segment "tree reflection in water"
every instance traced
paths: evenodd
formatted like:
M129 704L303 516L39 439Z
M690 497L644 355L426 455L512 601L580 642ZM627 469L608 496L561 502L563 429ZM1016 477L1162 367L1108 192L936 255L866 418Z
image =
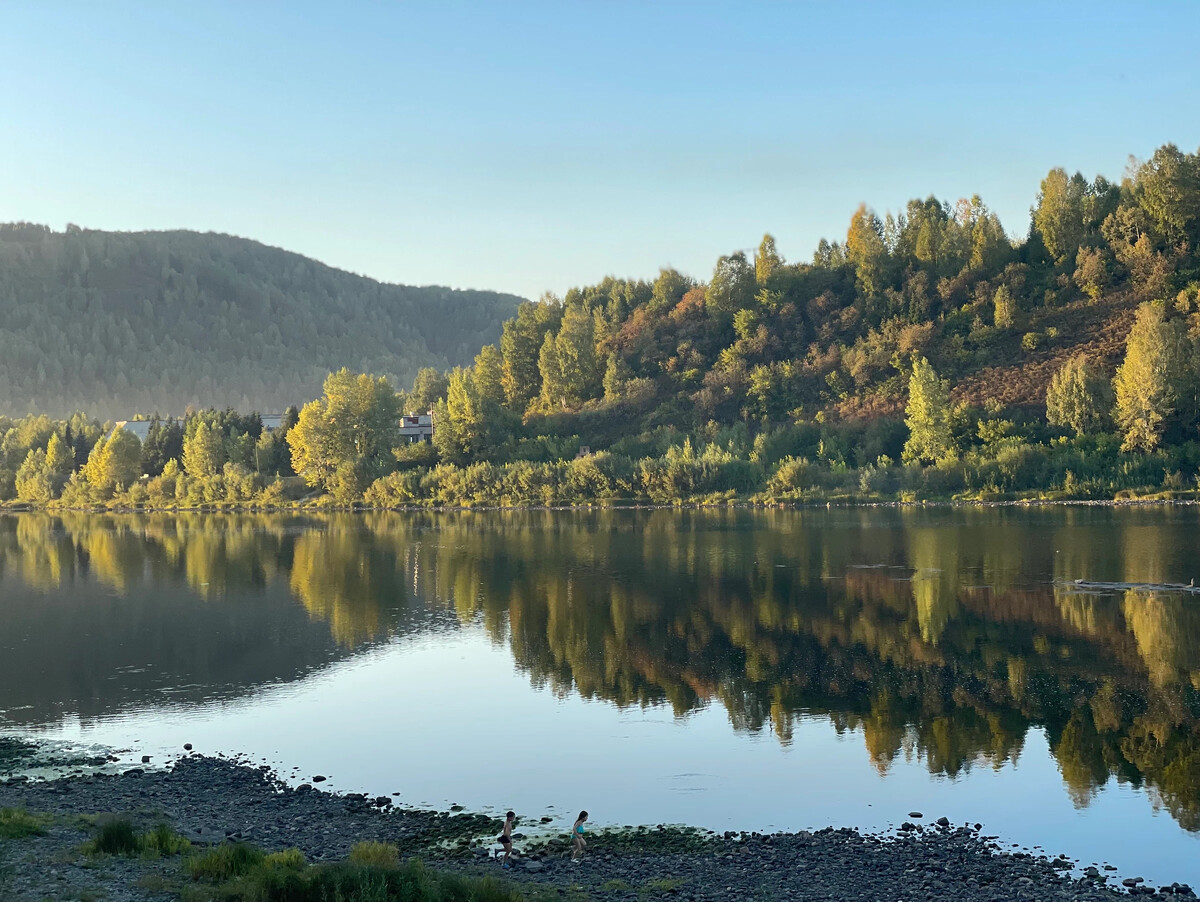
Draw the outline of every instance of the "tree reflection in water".
M244 693L264 682L297 679L313 667L449 617L484 628L538 686L627 706L669 705L677 715L720 703L735 730L772 730L786 744L799 717L825 717L840 731L860 730L873 763L883 773L898 756L921 758L932 773L949 775L1017 760L1030 726L1045 727L1069 794L1082 807L1112 778L1147 787L1187 830L1200 830L1200 598L1166 591L1079 592L1075 579L1152 584L1187 581L1182 562L1198 559L1194 514L1160 510L862 511L736 511L548 512L328 515L22 515L0 517L0 612L5 622L46 640L6 649L0 668L0 708L49 718L75 695L128 694L94 703L95 713L152 702L150 687L107 679L121 660L96 649L129 642L129 631L170 669ZM65 645L58 660L76 661L71 679L30 680L36 661L55 643ZM286 595L300 601L312 628L283 641ZM126 601L98 617L97 585Z

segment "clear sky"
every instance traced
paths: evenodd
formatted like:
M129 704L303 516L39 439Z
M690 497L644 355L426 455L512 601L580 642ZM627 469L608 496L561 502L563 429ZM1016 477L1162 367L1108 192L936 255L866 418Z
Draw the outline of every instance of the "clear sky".
M1200 144L1200 3L911 3L495 2L66 2L19 0L0 7L0 219L123 230L187 228L240 234L386 281L506 290L529 297L614 275L651 278L666 264L705 279L719 254L755 245L770 230L787 260L809 259L819 237L841 238L858 202L896 211L912 196L982 196L1013 234L1024 234L1040 178L1054 165L1119 179L1129 154L1145 157L1166 142L1194 152Z

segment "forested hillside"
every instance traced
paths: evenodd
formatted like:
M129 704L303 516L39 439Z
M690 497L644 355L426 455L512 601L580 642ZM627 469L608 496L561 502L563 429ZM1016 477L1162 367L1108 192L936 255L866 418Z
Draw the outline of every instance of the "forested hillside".
M278 411L317 395L327 373L343 366L387 375L406 385L421 366L444 368L468 361L481 345L498 338L501 322L512 314L521 299L496 293L384 284L326 266L302 256L229 235L186 232L117 233L69 228L61 234L41 225L0 224L0 411L9 414L40 412L62 415L80 409L100 418L128 418L139 412L181 413L188 405Z
M362 375L339 369L276 431L237 411L199 410L182 426L161 424L141 443L128 432L105 437L95 419L0 418L0 501L151 506L285 501L295 487L288 473L338 502L380 506L746 499L770 500L1200 496L1200 157L1166 144L1117 183L1054 169L1041 181L1026 237L1013 237L978 197L950 203L931 197L881 217L864 204L853 214L844 241L821 241L810 261L787 263L768 234L751 258L739 251L719 259L706 283L666 268L652 281L614 279L517 306L495 343L484 344L468 366L420 368L406 392L388 378L382 351L363 351ZM382 323L380 298L393 289L376 286L376 302L349 301L332 286L349 277L282 253L278 258L317 276L310 309L289 319L291 295L271 290L248 294L235 305L207 285L220 272L243 272L251 262L215 254L221 265L182 267L204 278L188 287L166 250L160 284L211 307L210 336L195 331L195 316L161 333L177 349L185 337L235 369L243 358L218 356L227 342L249 354L248 379L288 373L242 325L253 314L269 335L309 329L330 348L380 347L316 304L323 297L350 322ZM92 298L122 299L129 317L150 319L155 306L123 293L75 286L61 292L86 311ZM397 420L402 410L434 410L433 445L407 445ZM35 336L75 333L88 348L78 315L16 324ZM207 372L192 397L204 405L253 406L210 390L216 379ZM71 235L30 240L21 252L53 271L37 247L76 248ZM2 358L14 377L48 363L21 361L19 344ZM147 349L160 368L133 371L174 381L170 358ZM122 346L115 313L93 343ZM97 265L73 261L58 270L93 274ZM312 379L327 366L314 358Z
M951 384L955 401L1043 410L1051 374L1070 356L1083 353L1110 376L1120 361L1136 307L1145 301L1161 301L1168 317L1185 319L1197 311L1195 280L1200 273L1200 161L1168 144L1145 163L1135 164L1121 184L1055 168L1030 195L1034 217L1027 235L1012 236L978 196L960 200L913 199L904 210L881 216L864 204L852 216L844 236L787 263L768 234L753 256L740 252L719 258L705 283L666 269L653 282L610 279L522 309L505 327L498 353L487 351L465 377L481 395L527 418L575 419L580 428L606 410L622 407L628 427L668 423L683 428L743 422L757 428L776 423L871 419L903 413L913 358L925 356Z

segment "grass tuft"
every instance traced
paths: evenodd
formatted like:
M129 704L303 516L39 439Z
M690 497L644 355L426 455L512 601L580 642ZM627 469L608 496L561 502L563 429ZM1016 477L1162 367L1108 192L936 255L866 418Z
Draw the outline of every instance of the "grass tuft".
M121 855L136 855L141 849L138 835L130 821L124 818L108 820L101 824L91 846L91 851L96 854Z
M165 823L159 825L153 830L139 838L141 848L144 853L163 857L175 855L188 851L191 847L190 841Z
M365 841L355 844L351 849L349 855L349 861L355 864L385 868L398 866L399 860L399 852L396 846L388 843L373 841Z
M262 850L252 845L239 843L224 843L189 860L187 864L188 873L195 879L217 883L243 876L263 863L266 856Z
M306 860L302 851L295 848L268 854L264 860L264 864L269 867L288 869L300 869L305 866Z

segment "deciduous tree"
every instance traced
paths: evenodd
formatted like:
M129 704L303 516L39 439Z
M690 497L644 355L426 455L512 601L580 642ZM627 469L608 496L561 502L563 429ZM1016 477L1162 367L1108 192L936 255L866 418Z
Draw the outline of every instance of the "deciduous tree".
M1194 421L1197 404L1196 349L1183 320L1168 320L1162 303L1145 303L1139 307L1134 325L1127 338L1125 359L1118 369L1114 383L1116 398L1115 417L1123 436L1122 449L1150 451L1158 446L1167 430Z
M1111 407L1111 396L1107 382L1083 355L1075 355L1066 362L1052 377L1047 390L1047 419L1051 424L1074 430L1079 435L1096 432L1103 428Z
M386 378L353 373L344 368L326 377L322 397L308 403L301 409L297 424L287 433L294 470L311 486L323 486L341 502L353 501L371 482L394 469L393 449L399 442L400 402L397 394Z
M952 455L954 451L950 420L949 383L939 378L926 358L920 357L914 360L912 373L909 383L909 398L906 408L906 424L910 433L903 452L903 460L908 461L934 462Z

